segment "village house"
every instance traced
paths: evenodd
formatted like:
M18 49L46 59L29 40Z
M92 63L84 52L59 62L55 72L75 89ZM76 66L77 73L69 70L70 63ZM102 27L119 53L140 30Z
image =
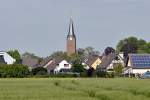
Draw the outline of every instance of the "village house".
M142 74L148 71L150 71L150 54L129 54L128 62L127 66L124 71L124 74Z
M101 56L96 55L92 55L94 56L91 56L85 59L82 64L82 65L86 66L84 68L88 70L90 68L94 69L95 71L97 67L97 66L101 64Z
M111 53L108 55L104 55L101 60L101 64L97 67L100 69L104 71L108 71L112 70L113 72L114 67L118 64L122 64L124 67L124 64L123 53L115 54L117 53Z
M72 66L72 65L65 60L56 60L52 59L48 61L43 67L47 69L48 73L52 73L57 74L60 72L66 72L70 70Z

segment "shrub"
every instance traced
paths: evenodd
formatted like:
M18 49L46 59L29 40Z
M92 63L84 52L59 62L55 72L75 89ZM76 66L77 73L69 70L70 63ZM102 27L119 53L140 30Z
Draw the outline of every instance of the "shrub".
M109 78L114 78L114 72L107 72L106 77Z
M12 77L21 78L25 77L29 74L29 70L28 70L27 66L22 65L18 64L9 65L3 64L1 64L0 67L0 77L5 78L5 77L8 78Z
M98 76L96 77L106 77L107 73L106 71L98 70L94 73Z
M39 67L32 69L31 74L34 75L40 75L38 76L43 75L47 75L47 69L42 67Z

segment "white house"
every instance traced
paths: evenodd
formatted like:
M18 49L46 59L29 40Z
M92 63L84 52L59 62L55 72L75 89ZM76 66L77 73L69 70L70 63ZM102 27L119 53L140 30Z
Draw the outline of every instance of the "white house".
M105 71L113 71L114 67L118 64L120 64L120 63L124 66L123 54L122 53L116 54L118 53L110 53L109 55L105 55L103 56L101 61L102 61L98 68Z
M113 69L114 68L116 64L122 64L124 67L124 60L123 53L119 53L117 56L117 59L113 59L109 66L108 65L107 69Z
M63 70L67 70L71 69L71 64L66 61L67 60L61 60L63 61L59 62L54 70L55 75L56 74L62 70L63 72Z
M56 74L60 72L64 72L70 70L72 66L72 65L65 60L51 60L46 64L44 65L46 66L43 66L45 69L46 67L49 73L53 73Z
M0 51L0 63L12 64L16 62L17 61L6 52L2 51Z
M129 58L127 67L124 71L124 74L128 74L126 73L131 74L138 74L136 73L141 74L142 74L148 71L150 71L150 54L129 54Z

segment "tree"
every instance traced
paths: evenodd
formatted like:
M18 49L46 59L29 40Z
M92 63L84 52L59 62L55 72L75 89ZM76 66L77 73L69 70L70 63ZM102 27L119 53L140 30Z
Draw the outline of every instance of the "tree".
M146 53L150 53L150 43L149 41L146 45L145 44L143 48L145 49Z
M145 40L141 39L139 39L137 45L138 45L137 52L138 53L146 53L146 49L148 49L144 47L148 44L147 43Z
M117 63L114 67L114 71L117 76L118 76L122 73L123 67L123 66L120 62L118 65Z
M21 62L21 58L20 54L18 50L11 50L7 52L7 53L15 59L16 59L16 64L20 64Z
M124 54L124 60L125 64L127 64L128 58L128 54L131 53L150 53L149 50L150 52L150 48L149 43L142 39L138 39L135 37L129 37L127 38L126 38L122 40L119 41L117 45L117 51L119 52L123 52Z
M32 74L35 75L46 75L47 73L47 69L46 69L42 67L38 67L33 69L32 70Z
M121 52L132 53L137 53L138 45L138 39L135 37L130 37L128 38L123 39L125 40L120 40L118 44L117 45L117 51Z
M77 51L78 56L79 55L81 60L83 60L83 59L93 55L99 55L100 54L98 50L97 52L93 47L88 46L90 47L83 48L79 48Z
M84 51L86 55L86 56L95 55L99 55L99 52L97 51L92 47L86 47Z
M56 52L55 52L50 55L50 58L57 59L66 59L68 61L70 58L67 54L66 52L58 51Z
M149 53L149 47L148 49L149 45L149 42L146 42L146 41L142 39L138 39L135 37L130 37L126 38L122 40L121 39L117 45L117 51L122 52L124 52L125 55L128 55L128 53Z
M115 53L115 49L114 49L111 47L107 47L104 51L105 55L109 55L111 53Z
M72 67L72 71L75 72L80 73L85 71L84 66L81 64L74 64Z
M82 63L81 60L81 56L78 54L73 54L69 56L70 60L69 61L73 64L81 64Z
M18 64L9 65L3 64L1 64L0 67L0 77L6 77L10 78L11 77L20 78L27 77L25 76L29 75L29 71L27 67L27 66L22 65Z
M27 65L31 70L32 68L33 67L39 67L40 63L43 59L39 57L32 53L26 52L23 54L22 55L22 63L23 65Z

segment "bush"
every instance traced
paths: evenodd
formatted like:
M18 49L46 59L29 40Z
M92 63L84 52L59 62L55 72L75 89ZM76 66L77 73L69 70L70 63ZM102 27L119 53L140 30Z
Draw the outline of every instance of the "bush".
M81 64L74 64L72 68L72 71L74 72L81 73L79 72L84 72L85 70L83 65Z
M4 64L0 64L0 77L2 78L6 78L4 77L9 78L13 77L17 78L21 78L25 77L29 74L29 70L28 70L27 66L22 65L18 64L8 65Z
M107 72L106 77L109 78L114 78L114 72Z
M99 70L98 69L95 73L97 77L106 77L107 73L106 71Z
M47 75L47 69L42 67L39 67L32 69L31 74L34 75L39 75L39 76L43 75Z

